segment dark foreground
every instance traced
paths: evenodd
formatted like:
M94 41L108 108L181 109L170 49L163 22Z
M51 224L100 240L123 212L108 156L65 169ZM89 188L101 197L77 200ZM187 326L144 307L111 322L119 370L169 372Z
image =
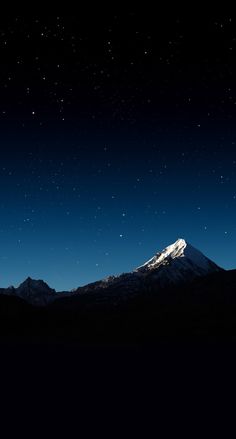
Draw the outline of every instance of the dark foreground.
M68 410L73 422L86 423L87 430L105 422L106 426L113 424L110 431L112 438L123 423L130 422L132 430L144 428L143 435L149 436L148 431L153 422L157 428L165 417L165 429L182 423L186 426L193 415L198 418L200 411L209 421L211 410L215 413L222 405L226 406L230 398L234 399L236 376L236 282L235 271L197 281L189 286L162 292L152 291L138 294L127 302L116 303L116 307L102 301L72 299L68 302L55 303L46 308L34 308L17 298L0 295L0 340L2 391L5 407L22 409L22 398L27 397L27 416L52 420L52 413L56 407L57 417L54 423L59 424L58 413L65 414ZM194 420L190 426L189 434L191 438L199 423ZM227 408L229 414L234 407L234 403ZM147 415L150 419L141 426ZM133 435L126 430L127 436ZM41 411L39 415L38 403Z
M178 287L160 290L153 288L128 295L120 291L96 291L92 294L78 295L60 299L45 307L34 307L17 297L0 295L0 338L3 343L32 343L55 346L72 346L80 348L119 349L155 350L155 346L164 343L203 343L210 342L215 343L234 342L236 338L236 269L232 271L217 273Z

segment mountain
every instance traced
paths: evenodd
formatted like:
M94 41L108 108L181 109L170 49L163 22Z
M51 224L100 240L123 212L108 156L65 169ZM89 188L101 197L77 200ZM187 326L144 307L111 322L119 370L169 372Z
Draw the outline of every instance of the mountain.
M97 302L112 302L126 300L128 295L144 291L148 291L154 287L160 289L192 281L197 278L205 276L215 272L224 271L222 269L183 239L179 239L155 255L145 263L129 273L124 273L117 276L111 276L68 292L57 293L42 280L34 280L29 277L17 288L11 287L0 290L0 293L17 296L33 305L40 306L45 306L57 299L57 301L63 298L76 297L88 296L89 300Z
M16 290L16 295L24 299L34 305L45 305L55 298L56 294L55 290L50 288L47 283L46 283L42 280L35 280L28 277Z
M191 281L198 277L202 277L215 272L223 271L224 270L188 243L183 239L178 239L176 242L170 245L150 259L145 263L129 273L124 273L117 276L110 276L106 278L88 285L81 287L74 291L74 294L92 293L98 291L104 295L107 290L108 295L122 291L123 298L127 294L141 290L147 290L153 287L163 288Z
M17 288L0 289L0 327L2 335L30 338L35 337L47 341L69 343L73 340L84 346L98 344L113 346L122 344L155 346L157 340L169 338L183 337L187 339L204 335L221 338L226 335L236 339L236 270L225 271L181 238L129 273L125 273L118 276L112 276L69 292L57 293L41 280L27 279Z
M136 269L136 271L148 275L153 274L155 280L159 281L161 285L170 284L179 282L192 280L193 278L222 270L222 269L183 239L178 239L175 243L171 244L144 264Z
M12 286L1 291L6 295L16 296L24 300L33 305L38 306L44 306L46 305L57 297L57 294L55 290L50 288L47 283L42 280L34 280L29 277L16 288L12 287Z

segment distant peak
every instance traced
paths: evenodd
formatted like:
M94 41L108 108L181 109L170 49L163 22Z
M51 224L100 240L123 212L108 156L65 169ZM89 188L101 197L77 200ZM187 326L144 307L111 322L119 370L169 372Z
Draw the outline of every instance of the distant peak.
M44 281L42 280L38 280L30 278L32 277L27 277L23 283L44 283Z
M183 238L179 238L172 244L168 246L149 260L146 263L136 269L143 271L156 269L162 266L168 265L172 261L182 261L181 265L186 264L186 262L199 267L204 270L209 268L209 262L211 266L218 267L199 251L190 244Z
M18 289L21 289L27 287L38 289L41 288L47 289L51 289L48 285L48 284L44 282L45 281L38 279L40 280L32 279L31 277L28 277L19 285Z
M39 306L44 305L48 303L54 298L55 294L55 290L50 288L48 284L42 280L40 280L32 279L31 277L27 277L24 282L21 283L15 290L16 294L20 297L32 304L35 305Z

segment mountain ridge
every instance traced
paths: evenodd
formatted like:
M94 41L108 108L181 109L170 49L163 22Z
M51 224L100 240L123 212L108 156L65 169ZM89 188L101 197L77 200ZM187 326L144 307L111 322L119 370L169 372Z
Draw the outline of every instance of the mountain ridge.
M14 295L19 297L36 306L44 306L54 301L64 297L79 296L86 294L97 292L98 295L105 294L104 300L110 296L109 301L116 295L120 295L123 300L129 294L138 292L141 289L149 289L154 287L163 288L182 283L189 282L198 277L201 277L211 273L222 271L224 270L182 238L180 238L172 244L163 249L161 252L157 252L154 256L142 265L130 272L121 274L116 276L109 276L105 278L67 292L57 292L42 280L36 280L29 277L16 288L10 287L4 290L6 295Z

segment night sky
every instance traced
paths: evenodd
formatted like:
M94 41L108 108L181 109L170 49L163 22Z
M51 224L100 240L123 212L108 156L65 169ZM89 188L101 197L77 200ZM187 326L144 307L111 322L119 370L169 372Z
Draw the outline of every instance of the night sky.
M17 285L27 277L42 278L57 290L69 289L114 274L131 270L153 256L159 250L179 238L184 238L224 268L236 268L236 17L216 17L176 16L130 11L120 13L94 14L83 13L69 16L0 17L0 185L0 286Z

